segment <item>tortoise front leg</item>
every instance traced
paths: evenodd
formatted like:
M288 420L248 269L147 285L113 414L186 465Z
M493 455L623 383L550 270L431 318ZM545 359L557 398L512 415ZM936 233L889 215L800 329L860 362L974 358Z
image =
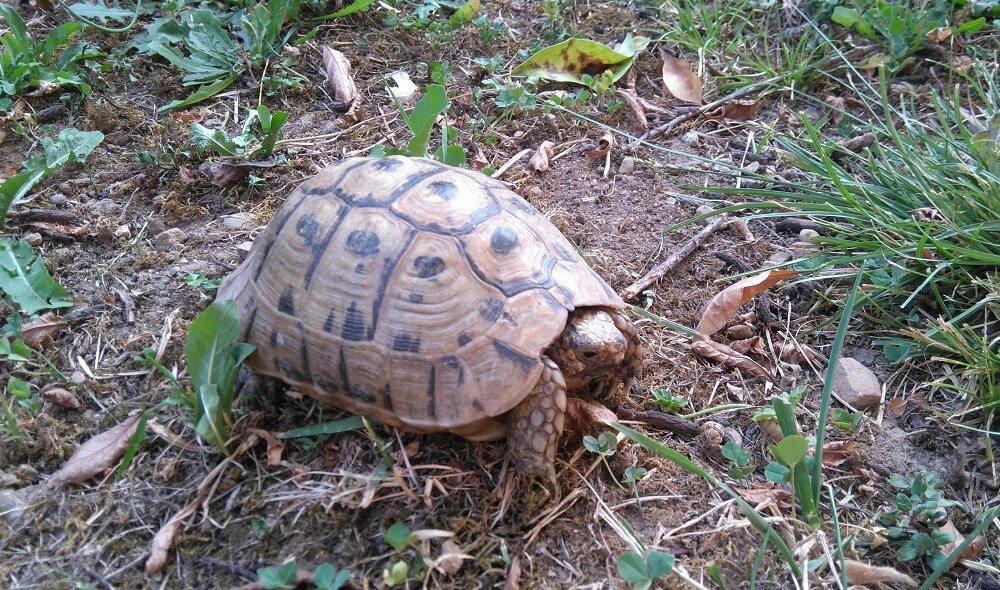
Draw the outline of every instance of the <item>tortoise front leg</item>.
M559 439L563 431L566 407L566 383L558 366L550 359L543 357L543 372L538 382L530 394L519 404L511 410L508 434L508 443L511 456L518 470L525 474L547 478L556 483L554 464Z

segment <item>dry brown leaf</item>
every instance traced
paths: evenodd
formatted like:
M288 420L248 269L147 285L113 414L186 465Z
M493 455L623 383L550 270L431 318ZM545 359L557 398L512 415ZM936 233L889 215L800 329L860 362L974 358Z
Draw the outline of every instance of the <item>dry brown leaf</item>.
M713 341L705 337L694 337L691 342L692 350L696 355L728 366L745 370L766 381L771 381L772 377L766 369L751 359L733 350L727 345Z
M779 359L790 364L801 365L809 363L815 363L819 357L815 351L805 345L797 344L791 341L784 341L783 340L775 342L779 352Z
M551 141L543 141L528 161L528 168L537 172L541 173L549 171L550 161L554 154L555 143Z
M41 393L41 399L52 402L62 407L74 409L81 409L82 405L77 396L73 393L63 388L57 387L45 388Z
M758 422L758 426L773 442L780 442L785 437L778 423L775 419L765 419Z
M515 556L511 562L504 584L503 590L519 590L519 583L521 572L519 556Z
M171 119L183 125L189 125L192 123L200 122L205 118L202 114L190 111L181 111L170 114Z
M89 222L79 226L73 227L68 225L42 222L32 222L27 224L46 235L63 237L68 238L77 238L85 236L89 233L91 226Z
M693 72L691 64L669 54L661 46L660 53L662 62L661 69L662 80L667 91L676 98L682 101L694 104L702 104L702 82Z
M708 112L706 112L704 116L709 119L719 121L740 122L752 121L757 119L757 102L753 100L731 100Z
M937 27L927 32L927 37L930 42L934 44L942 44L947 42L952 35L952 29L949 27Z
M21 337L25 344L31 348L37 350L43 350L59 331L63 329L68 323L62 320L53 312L49 312L35 318L23 325Z
M732 320L740 306L750 301L753 297L781 281L796 275L796 271L788 269L772 269L752 276L746 277L724 289L710 300L696 329L701 334L707 336L712 334L721 329Z
M878 567L848 559L844 562L847 584L853 586L869 586L876 583L887 583L900 584L910 587L915 587L919 585L913 579L891 567Z
M896 419L902 416L906 412L908 404L907 400L900 398L892 398L886 404L885 415L892 419Z
M857 454L858 446L852 441L833 441L824 444L823 448L822 465L828 467L833 467L838 466Z
M181 519L172 519L160 529L154 537L150 549L151 553L145 564L148 573L155 573L159 571L167 564L169 557L169 552L173 545L175 538L181 527Z
M47 485L56 486L71 482L79 483L87 480L99 474L112 465L125 451L139 423L142 413L138 413L125 421L93 437L82 444L59 470L52 475Z
M460 546L452 540L448 539L443 542L442 547L442 558L439 563L439 567L446 575L456 575L461 569L463 560Z
M955 536L954 540L942 546L941 551L947 556L956 549L964 542L966 537L959 532L950 519L948 519L945 524L941 526L939 530L943 532L952 532ZM973 540L959 556L960 559L974 560L978 559L985 547L985 539L981 534Z
M648 127L648 122L645 111L640 103L634 90L620 88L615 91L616 96L624 100L631 112L640 130L646 130Z
M767 501L770 501L782 508L790 507L789 501L791 496L789 491L776 486L770 486L768 487L759 487L748 489L744 489L736 488L737 493L745 500L752 505L757 505Z
M358 97L358 92L351 73L351 65L349 59L342 53L325 45L321 47L322 51L327 85L333 94L335 100L341 102L346 110L350 110Z
M281 464L284 447L284 443L278 439L274 434L267 430L256 428L249 428L248 432L259 436L267 442L267 451L268 465L272 467L280 466Z
M614 136L610 133L606 133L599 141L597 148L586 153L587 157L593 158L598 157L604 157L610 153L614 145Z
M489 161L481 148L477 145L474 145L475 153L469 162L469 167L474 170L482 170L489 165Z
M598 427L604 429L619 420L616 414L601 404L577 398L568 398L565 416L565 430L569 432L589 432Z

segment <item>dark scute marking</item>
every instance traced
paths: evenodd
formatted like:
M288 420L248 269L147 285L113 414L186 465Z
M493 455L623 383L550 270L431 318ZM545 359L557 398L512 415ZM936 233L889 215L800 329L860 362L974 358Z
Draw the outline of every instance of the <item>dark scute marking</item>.
M392 344L392 349L396 351L418 353L420 349L420 338L409 334L401 334L394 337Z
M288 315L294 315L294 298L290 288L279 297L278 306L278 311Z
M296 225L296 231L299 236L302 237L304 242L307 246L312 247L316 237L319 232L319 225L313 214L307 214L300 217Z
M547 290L555 286L552 277L552 272L558 261L553 255L545 253L540 270L536 269L533 273L533 279L520 279L505 283L485 274L478 266L475 260L466 249L464 242L458 241L459 248L476 276L483 282L500 290L507 298L526 291L535 289Z
M485 409L482 405L480 401L476 399L472 401L472 406L479 411L485 413Z
M458 187L453 183L446 181L434 181L428 184L428 189L445 201L450 201L460 195Z
M363 263L360 263L356 265L354 270L356 274L360 274L364 272L364 268L365 268Z
M529 357L506 345L501 342L494 340L493 345L495 349L501 356L510 360L518 364L525 373L529 372L538 362L535 358Z
M557 256L562 259L568 261L577 261L580 257L576 251L566 248L563 244L555 243L552 248Z
M408 296L410 302L417 303L422 303L423 301L423 297L421 294L417 293L413 293L411 292Z
M430 367L428 389L427 393L428 399L427 413L430 418L435 419L436 417L436 369L433 365Z
M338 371L340 379L340 389L346 391L350 390L350 381L348 373L345 354L343 349L341 349L339 354Z
M328 316L323 325L323 330L328 333L332 333L333 331L335 319L335 315L333 310L331 310Z
M460 333L457 339L459 347L463 347L471 341L471 337L464 333Z
M493 298L488 298L479 310L481 317L486 321L492 323L496 322L502 314L504 305L503 301Z
M520 196L508 191L506 195L506 202L514 209L523 213L534 216L539 214L538 210Z
M327 373L321 373L316 376L316 384L323 392L330 393L335 393L340 391L341 389L340 383L331 375Z
M307 199L299 198L273 229L269 235L274 236L281 235L282 230L287 222L297 210ZM260 261L253 278L254 282L257 281L267 261L274 242L273 239L266 243L260 257ZM267 229L271 230L271 223Z
M445 267L444 261L439 256L421 256L416 257L413 264L417 272L418 277L423 278L430 278L439 274L444 271Z
M309 377L297 367L293 366L287 359L278 359L276 364L281 373L291 380L300 383L310 383Z
M402 167L404 163L402 160L391 158L383 158L377 160L371 164L371 169L382 172L393 172Z
M353 253L362 256L368 256L379 252L380 238L374 233L369 231L359 230L354 230L349 234L346 245L347 249Z
M362 386L358 384L352 384L347 393L353 398L365 403L373 404L376 400L375 396Z
M493 251L498 254L505 255L512 251L518 245L518 235L513 229L507 226L502 226L495 229L490 238L490 245Z
M301 339L301 350L300 354L302 362L302 370L304 374L308 376L310 383L312 380L312 373L310 367L308 348L305 338ZM302 332L302 328L300 324L299 329L301 335Z
M257 308L253 307L240 340L246 343L255 323L257 312Z
M458 371L456 382L456 387L461 387L464 383L464 370L457 356L453 355L448 355L441 358L441 361L449 368Z
M368 341L372 339L377 328L385 295L388 289L388 283L400 258L408 249L414 238L416 232L411 230L406 236L404 242L393 257L384 257L384 263L382 271L372 304L371 326L368 330L367 337Z
M281 346L283 343L283 337L280 332L275 331L271 335L270 340L271 346Z
M391 394L391 386L387 383L384 388L383 393L383 405L387 410L391 411L393 410L393 406Z
M345 340L352 341L359 341L364 340L366 335L365 330L364 318L357 310L357 302L353 300L346 314L341 333L341 337Z

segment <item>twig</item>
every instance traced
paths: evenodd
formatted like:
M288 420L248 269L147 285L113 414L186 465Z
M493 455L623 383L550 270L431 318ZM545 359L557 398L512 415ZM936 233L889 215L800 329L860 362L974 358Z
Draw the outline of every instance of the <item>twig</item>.
M730 219L728 215L724 214L712 219L704 228L667 258L652 269L648 273L628 287L622 293L622 297L627 300L634 298L645 288L661 278L694 251Z
M697 423L683 418L660 411L637 411L620 408L616 411L621 418L632 421L640 422L649 426L670 432L686 438L694 438L698 436L701 430Z
M124 290L118 289L112 289L112 291L121 302L122 306L122 312L126 323L130 325L135 322L135 304L130 294Z

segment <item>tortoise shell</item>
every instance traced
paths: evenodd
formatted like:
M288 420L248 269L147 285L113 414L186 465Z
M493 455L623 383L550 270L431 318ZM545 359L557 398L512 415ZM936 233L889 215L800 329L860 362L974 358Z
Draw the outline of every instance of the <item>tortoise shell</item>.
M592 306L621 309L625 303L580 257L571 243L534 207L502 184L476 172L454 168L427 159L392 157L382 159L350 158L331 165L293 191L255 243L248 258L219 286L218 300L236 300L243 327L242 340L257 345L249 361L254 371L281 379L306 394L340 408L418 433L460 429L467 433L512 409L530 393L542 373L544 352L562 331L572 310Z

